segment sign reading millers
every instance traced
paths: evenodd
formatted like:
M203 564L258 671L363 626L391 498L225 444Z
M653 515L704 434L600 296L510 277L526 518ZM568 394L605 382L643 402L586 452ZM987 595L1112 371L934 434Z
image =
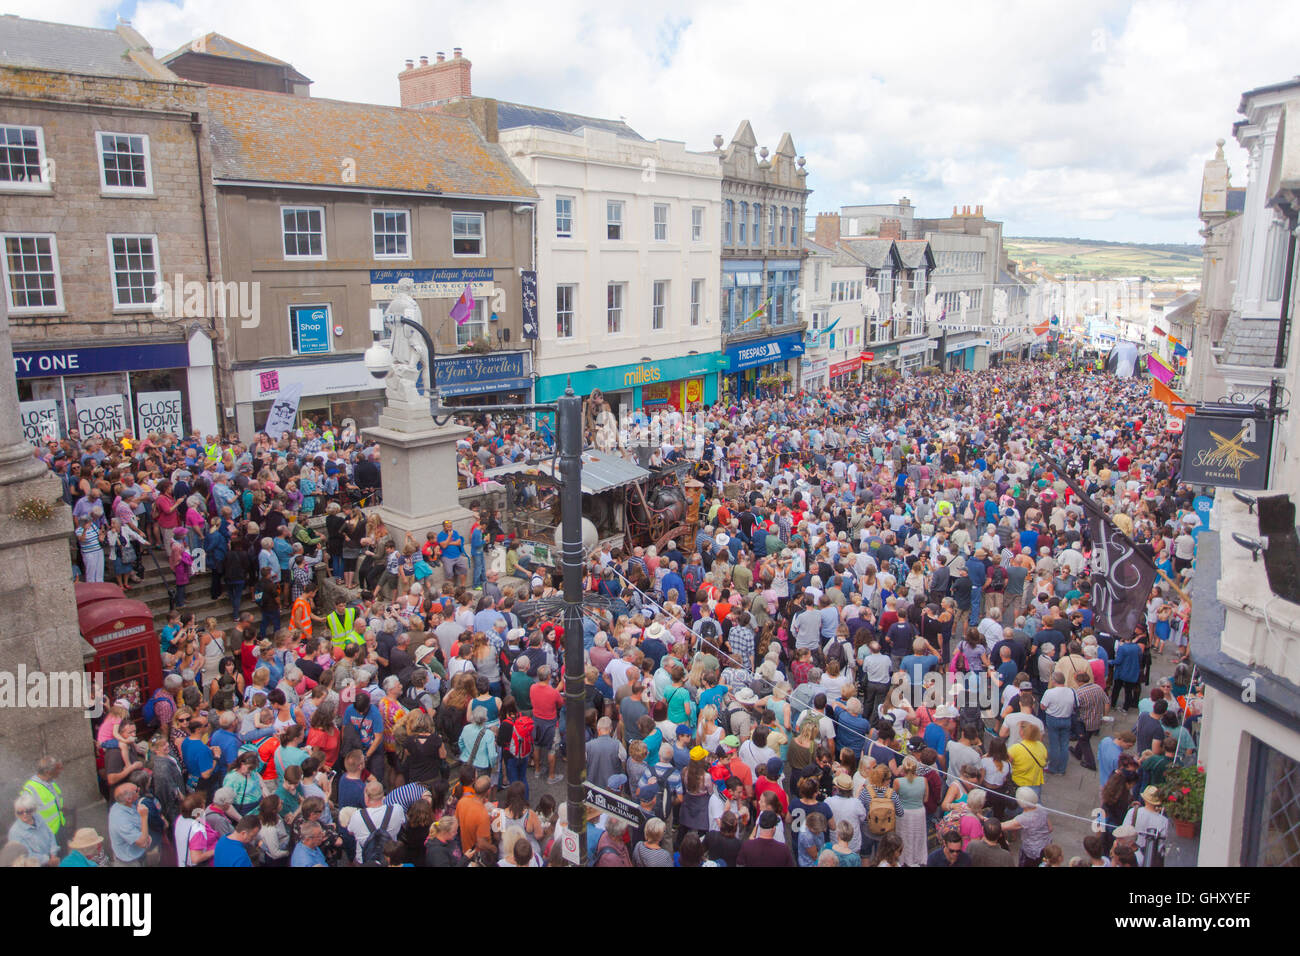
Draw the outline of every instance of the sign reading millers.
M1198 412L1184 420L1182 480L1194 485L1207 485L1256 490L1265 489L1268 485L1273 423L1263 415L1247 417L1214 415Z

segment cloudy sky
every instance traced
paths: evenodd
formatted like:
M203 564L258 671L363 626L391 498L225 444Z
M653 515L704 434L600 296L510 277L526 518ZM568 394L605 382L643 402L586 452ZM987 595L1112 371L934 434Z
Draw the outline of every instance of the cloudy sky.
M477 0L472 4L419 4L404 0L178 0L4 0L4 13L103 27L127 16L161 55L212 29L290 62L314 80L315 96L395 104L403 60L461 47L472 61L474 92L507 100L626 120L645 137L683 140L690 149L709 150L714 133L729 139L742 119L750 119L760 144L773 148L788 129L810 172L810 212L909 196L923 215L945 215L956 204L983 204L986 214L1006 222L1006 235L1071 236L1141 242L1198 242L1196 211L1202 167L1220 136L1228 139L1235 186L1245 184L1244 155L1229 138L1242 90L1287 79L1299 72L1300 4L1257 0L1215 3L1104 0L1076 4L939 0L928 4L720 2L593 0Z

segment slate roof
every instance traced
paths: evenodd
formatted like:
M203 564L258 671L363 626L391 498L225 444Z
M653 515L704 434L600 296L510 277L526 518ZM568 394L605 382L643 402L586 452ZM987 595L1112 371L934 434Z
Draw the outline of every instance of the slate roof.
M379 189L492 198L535 198L536 193L496 144L487 143L471 120L439 113L211 85L208 90L214 160L213 176L217 179L286 184ZM356 181L345 183L341 174L347 160L352 160Z
M497 101L497 125L499 130L532 126L546 128L568 133L575 133L583 129L588 128L610 132L619 137L643 141L645 139L623 121L598 118L519 104Z
M930 269L934 268L934 259L929 247L928 240L920 239L913 240L895 240L895 246L904 267L910 269L919 268L923 266Z
M892 256L897 257L897 251L893 239L841 237L841 245L850 250L869 267L875 269L883 268Z
M185 44L162 58L162 62L166 64L187 53L216 56L242 61L288 68L295 80L310 82L309 78L305 77L290 64L215 32L210 32L201 38L201 49L195 49L195 42Z
M115 30L93 28L28 19L8 14L0 16L0 65L64 71L74 73L142 80L179 79L167 71L164 77L145 69L131 57L132 47L124 37ZM143 47L139 52L148 53L148 47Z
M1220 343L1222 350L1219 363L1225 365L1271 368L1275 359L1278 329L1278 319L1244 319L1239 316L1233 316L1229 319Z

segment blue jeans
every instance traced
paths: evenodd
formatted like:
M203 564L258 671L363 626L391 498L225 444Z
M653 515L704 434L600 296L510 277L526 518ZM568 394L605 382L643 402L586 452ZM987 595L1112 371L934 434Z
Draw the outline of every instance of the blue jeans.
M1046 770L1050 773L1063 774L1068 766L1069 756L1069 740L1071 721L1070 717L1054 717L1047 714L1045 724L1048 737L1047 742L1049 755Z
M485 556L484 552L475 552L471 554L472 572L472 577L471 588L476 589L481 589L484 585L486 580L486 576Z
M341 554L340 555L331 557L330 561L332 576L337 579L342 579L344 576L344 560Z
M265 638L269 624L272 638L278 630L280 626L281 612L278 607L270 610L264 610L262 616L259 628L259 639Z
M982 588L973 588L971 594L971 607L970 616L971 626L975 626L980 621L982 606Z
M227 583L234 621L238 622L240 614L240 610L244 592L245 585L245 581L233 581Z
M518 782L523 782L525 786L525 799L529 801L529 790L527 776L528 757L515 757L504 753L502 760L507 784Z

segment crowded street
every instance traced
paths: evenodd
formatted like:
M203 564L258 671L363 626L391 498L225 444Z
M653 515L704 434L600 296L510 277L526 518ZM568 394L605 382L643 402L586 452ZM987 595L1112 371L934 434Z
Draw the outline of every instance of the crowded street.
M509 514L484 509L466 536L448 526L422 541L394 541L366 499L383 479L367 441L308 417L278 441L234 442L155 433L132 440L51 441L35 453L61 480L78 529L77 579L138 588L146 572L169 577L175 606L159 632L163 680L143 701L111 700L95 732L107 825L33 833L21 811L9 835L8 862L146 866L565 866L562 836L583 827L589 866L1192 866L1194 845L1175 836L1165 807L1192 792L1181 781L1197 773L1201 707L1187 641L1196 526L1192 489L1181 482L1180 441L1145 378L1126 378L1046 354L986 371L855 382L844 388L732 398L669 417L625 419L617 435L601 435L601 408L589 406L587 446L614 447L627 461L654 436L652 468L685 462L700 488L691 537L588 553L583 623L586 740L567 739L564 708L558 568L520 559ZM1109 633L1095 617L1093 578L1104 574L1079 488L1159 571L1132 633ZM463 485L487 484L492 470L550 456L550 426L521 417L472 416L458 448ZM638 824L589 805L584 821L565 820L561 781L575 745L584 748L586 782L641 809ZM224 627L186 610L200 592L231 605ZM204 552L205 570L191 568L191 549Z

